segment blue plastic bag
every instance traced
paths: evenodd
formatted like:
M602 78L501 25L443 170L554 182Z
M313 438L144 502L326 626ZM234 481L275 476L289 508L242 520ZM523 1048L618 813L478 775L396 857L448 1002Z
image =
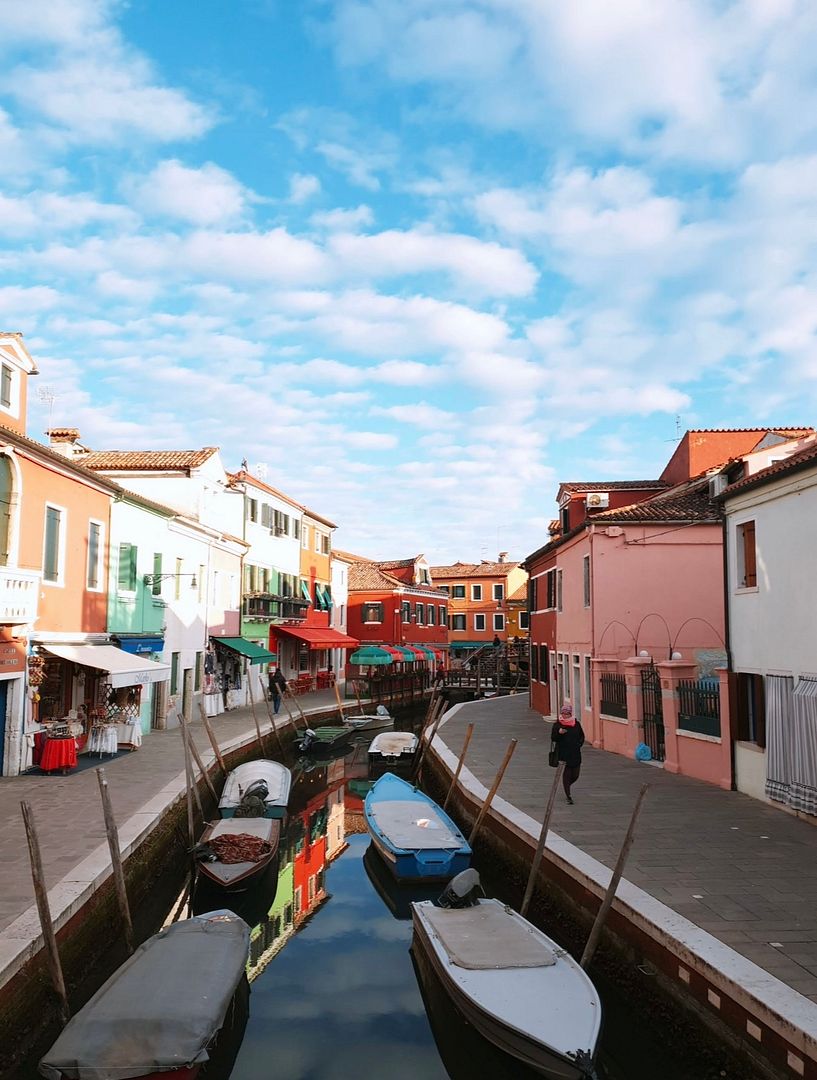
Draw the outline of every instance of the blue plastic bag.
M652 753L649 747L646 743L642 742L637 745L635 752L635 759L641 761L650 761L652 758Z

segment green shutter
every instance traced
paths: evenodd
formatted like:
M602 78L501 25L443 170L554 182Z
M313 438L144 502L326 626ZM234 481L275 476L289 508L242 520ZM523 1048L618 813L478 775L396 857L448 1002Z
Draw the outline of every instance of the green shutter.
M157 596L161 595L162 587L161 574L162 576L162 553L154 553L153 560L153 582L151 588L152 595Z
M90 589L96 589L99 585L99 554L100 526L94 522L89 522L87 587Z
M59 579L59 559L60 527L61 511L52 507L46 507L45 536L45 549L43 573L45 581L55 582Z

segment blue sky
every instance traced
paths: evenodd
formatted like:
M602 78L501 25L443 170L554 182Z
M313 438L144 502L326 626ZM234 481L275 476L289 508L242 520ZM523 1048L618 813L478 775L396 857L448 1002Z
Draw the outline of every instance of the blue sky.
M131 0L0 0L0 326L22 332L42 371L30 409L30 432L38 437L48 424L76 426L92 448L221 445L227 466L264 464L269 480L339 522L337 545L384 559L423 552L433 561L523 556L545 541L558 481L655 476L672 451L677 427L812 424L817 396L817 134L817 6L805 0L616 0L378 0Z

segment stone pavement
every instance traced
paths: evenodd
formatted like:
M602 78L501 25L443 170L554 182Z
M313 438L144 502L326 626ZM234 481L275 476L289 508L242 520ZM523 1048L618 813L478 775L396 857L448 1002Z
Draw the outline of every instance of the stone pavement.
M817 1002L817 826L743 795L663 771L660 767L585 747L581 775L573 790L575 805L569 806L560 790L551 821L551 830L612 869L639 790L644 781L653 785L645 800L624 877L803 995ZM529 708L526 694L467 704L437 734L458 758L468 721L476 723L465 766L487 787L491 785L511 737L519 743L497 794L541 823L553 773L547 764L551 725Z
M30 801L38 831L46 881L49 889L106 839L98 782L94 767L63 775L27 775L0 779L0 867L0 932L34 903L30 865L19 802ZM185 768L179 729L149 732L139 750L113 759L103 759L117 824L127 820ZM220 745L238 737L255 738L255 727L250 709L244 707L210 719ZM298 699L304 712L325 710L337 706L333 690L304 695ZM191 726L196 745L203 751L210 751L210 744L200 720ZM274 745L265 704L256 705L263 735ZM279 726L288 721L284 707L277 718Z

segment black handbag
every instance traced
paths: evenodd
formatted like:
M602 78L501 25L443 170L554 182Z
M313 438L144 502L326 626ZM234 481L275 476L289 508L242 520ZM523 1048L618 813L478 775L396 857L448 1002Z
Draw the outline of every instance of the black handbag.
M558 767L559 761L559 751L555 742L551 744L548 761L551 767Z

